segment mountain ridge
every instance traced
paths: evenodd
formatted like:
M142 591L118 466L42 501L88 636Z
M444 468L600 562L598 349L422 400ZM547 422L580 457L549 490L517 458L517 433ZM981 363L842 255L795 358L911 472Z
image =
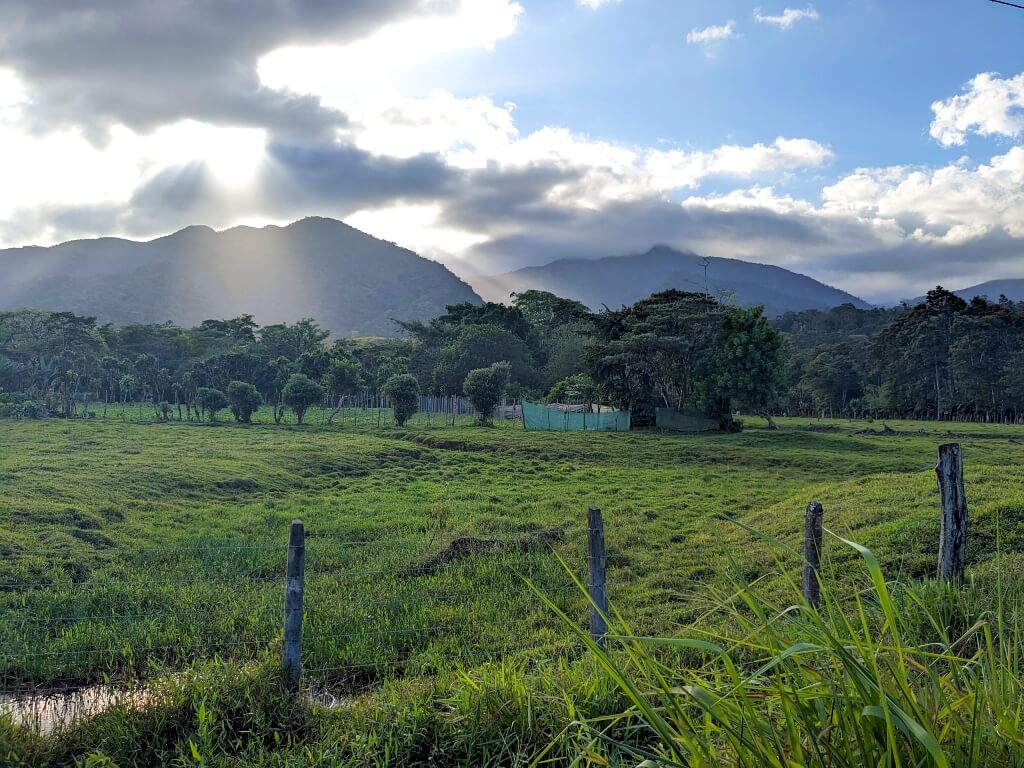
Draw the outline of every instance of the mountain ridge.
M509 293L538 288L581 301L592 309L630 304L656 291L672 288L705 291L704 257L692 252L679 251L668 246L657 245L642 254L610 256L597 259L567 258L554 261L542 266L531 266L500 275L469 279L475 290L487 300L506 300ZM732 291L738 304L746 306L763 305L767 316L772 317L789 310L827 309L847 302L863 309L871 305L850 293L825 284L810 277L778 266L718 257L708 257L707 290L713 294Z
M188 325L207 319L250 313L262 324L312 317L336 335L394 335L398 332L391 319L425 320L442 313L447 304L481 301L473 289L445 266L330 218L308 217L286 225L238 226L219 231L197 224L145 242L113 237L73 240L51 246L24 246L0 251L0 268L6 276L0 286L0 309L32 308L73 311L116 324L173 322Z
M1005 278L1003 279L995 279L952 291L956 295L968 301L976 296L986 297L989 301L994 302L1002 295L1015 302L1024 302L1024 278ZM917 304L925 301L925 295L912 299L911 304Z

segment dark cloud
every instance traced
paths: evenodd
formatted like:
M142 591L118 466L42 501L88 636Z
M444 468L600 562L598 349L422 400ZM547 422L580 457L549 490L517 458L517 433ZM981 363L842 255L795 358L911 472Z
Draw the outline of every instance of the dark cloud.
M339 113L323 108L316 98L287 94L261 87L255 69L260 55L289 44L340 43L351 41L415 9L416 0L74 0L4 0L0 5L0 65L12 66L28 84L32 103L27 115L39 131L75 123L97 139L105 138L108 124L121 122L142 131L186 117L215 123L264 127L278 137L324 137L345 120Z
M269 161L264 168L260 182L264 195L276 210L328 203L337 210L353 211L364 207L387 204L403 200L417 201L447 197L459 185L462 173L450 167L439 156L427 154L401 159L373 155L350 145L335 144L312 146L273 144L268 149Z

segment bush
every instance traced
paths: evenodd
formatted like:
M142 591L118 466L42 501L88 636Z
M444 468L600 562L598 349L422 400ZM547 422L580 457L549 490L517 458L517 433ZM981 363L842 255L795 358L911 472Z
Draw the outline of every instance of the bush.
M235 420L240 423L250 423L252 414L262 405L262 398L256 387L250 383L236 380L230 382L226 390L226 396Z
M282 392L283 401L295 413L298 423L302 424L307 409L322 400L324 396L324 391L322 387L304 374L298 373L290 376Z
M228 402L225 394L216 388L202 387L197 390L197 399L206 412L210 422L215 422L217 413L228 406Z
M497 362L486 368L475 369L468 373L463 384L463 389L473 407L477 411L479 423L483 425L489 424L494 410L501 399L509 380L510 372L510 365L506 362Z
M398 426L404 425L418 409L418 387L415 377L410 374L398 374L390 377L385 383L383 389L383 394L391 400L395 421Z
M34 419L39 419L48 414L47 406L43 402L32 400L27 400L20 405L20 414L23 418Z
M158 419L165 422L170 420L172 408L169 402L164 400L159 402L156 409Z

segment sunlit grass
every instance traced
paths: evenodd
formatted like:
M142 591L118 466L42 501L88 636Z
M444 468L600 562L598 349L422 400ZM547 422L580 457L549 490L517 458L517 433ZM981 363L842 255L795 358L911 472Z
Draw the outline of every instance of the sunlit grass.
M584 602L555 555L583 574L586 508L602 507L608 531L609 590L616 609L635 635L713 641L744 675L804 636L823 645L826 631L850 642L862 609L870 632L881 631L885 617L858 552L833 537L826 540L832 601L817 620L789 608L799 558L766 544L762 535L798 546L807 501L822 501L828 529L870 547L888 584L907 646L943 641L960 656L956 641L982 620L998 653L1017 632L1016 604L998 578L1024 567L1024 427L889 422L901 435L858 434L882 425L843 421L824 432L812 420L782 420L774 433L754 418L736 435L536 433L507 422L490 429L422 421L400 428L362 412L323 426L314 412L307 425L159 423L135 423L129 408L125 419L0 421L0 582L19 586L0 589L0 672L7 682L28 687L102 680L165 679L168 672L213 667L224 692L237 670L267 669L252 686L274 689L272 662L280 643L285 545L290 520L302 518L309 536L305 657L309 678L343 698L346 715L317 709L290 745L238 747L232 728L272 728L206 704L226 735L205 747L232 765L274 764L316 763L299 756L341 739L352 746L332 764L388 764L379 755L422 764L527 764L531 755L580 755L582 736L568 725L623 713L626 693L595 668L581 639L525 585L528 577L574 622L584 616ZM933 468L937 444L951 440L963 443L971 525L968 585L950 595L922 581L934 572L939 528ZM696 669L714 692L729 682L723 658L696 647L644 645L672 686L697 684ZM552 530L562 533L553 550L477 554L430 574L415 571L458 536L510 541ZM149 735L169 757L188 763L205 682L176 693L177 736ZM99 726L82 724L74 740L41 748L80 757L114 737ZM619 719L591 748L611 737L625 744L657 745L641 720ZM799 653L792 663L811 661L838 675L835 658ZM719 758L737 748L708 724ZM653 686L639 656L625 668ZM970 637L978 654L986 633L978 628ZM268 706L297 714L265 691ZM1001 615L1005 626L997 632L989 617ZM773 693L746 705L769 706ZM777 618L765 635L763 617ZM904 657L923 664L919 650Z

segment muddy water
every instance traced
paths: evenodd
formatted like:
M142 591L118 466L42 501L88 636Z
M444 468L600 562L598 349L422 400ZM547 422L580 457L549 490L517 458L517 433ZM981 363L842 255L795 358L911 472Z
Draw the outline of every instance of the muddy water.
M152 696L144 689L120 689L109 686L98 685L65 692L39 692L29 695L16 695L0 693L0 714L9 715L16 724L33 728L43 734L48 734L78 718L96 715L114 706L124 703L134 706L140 706L152 700Z

